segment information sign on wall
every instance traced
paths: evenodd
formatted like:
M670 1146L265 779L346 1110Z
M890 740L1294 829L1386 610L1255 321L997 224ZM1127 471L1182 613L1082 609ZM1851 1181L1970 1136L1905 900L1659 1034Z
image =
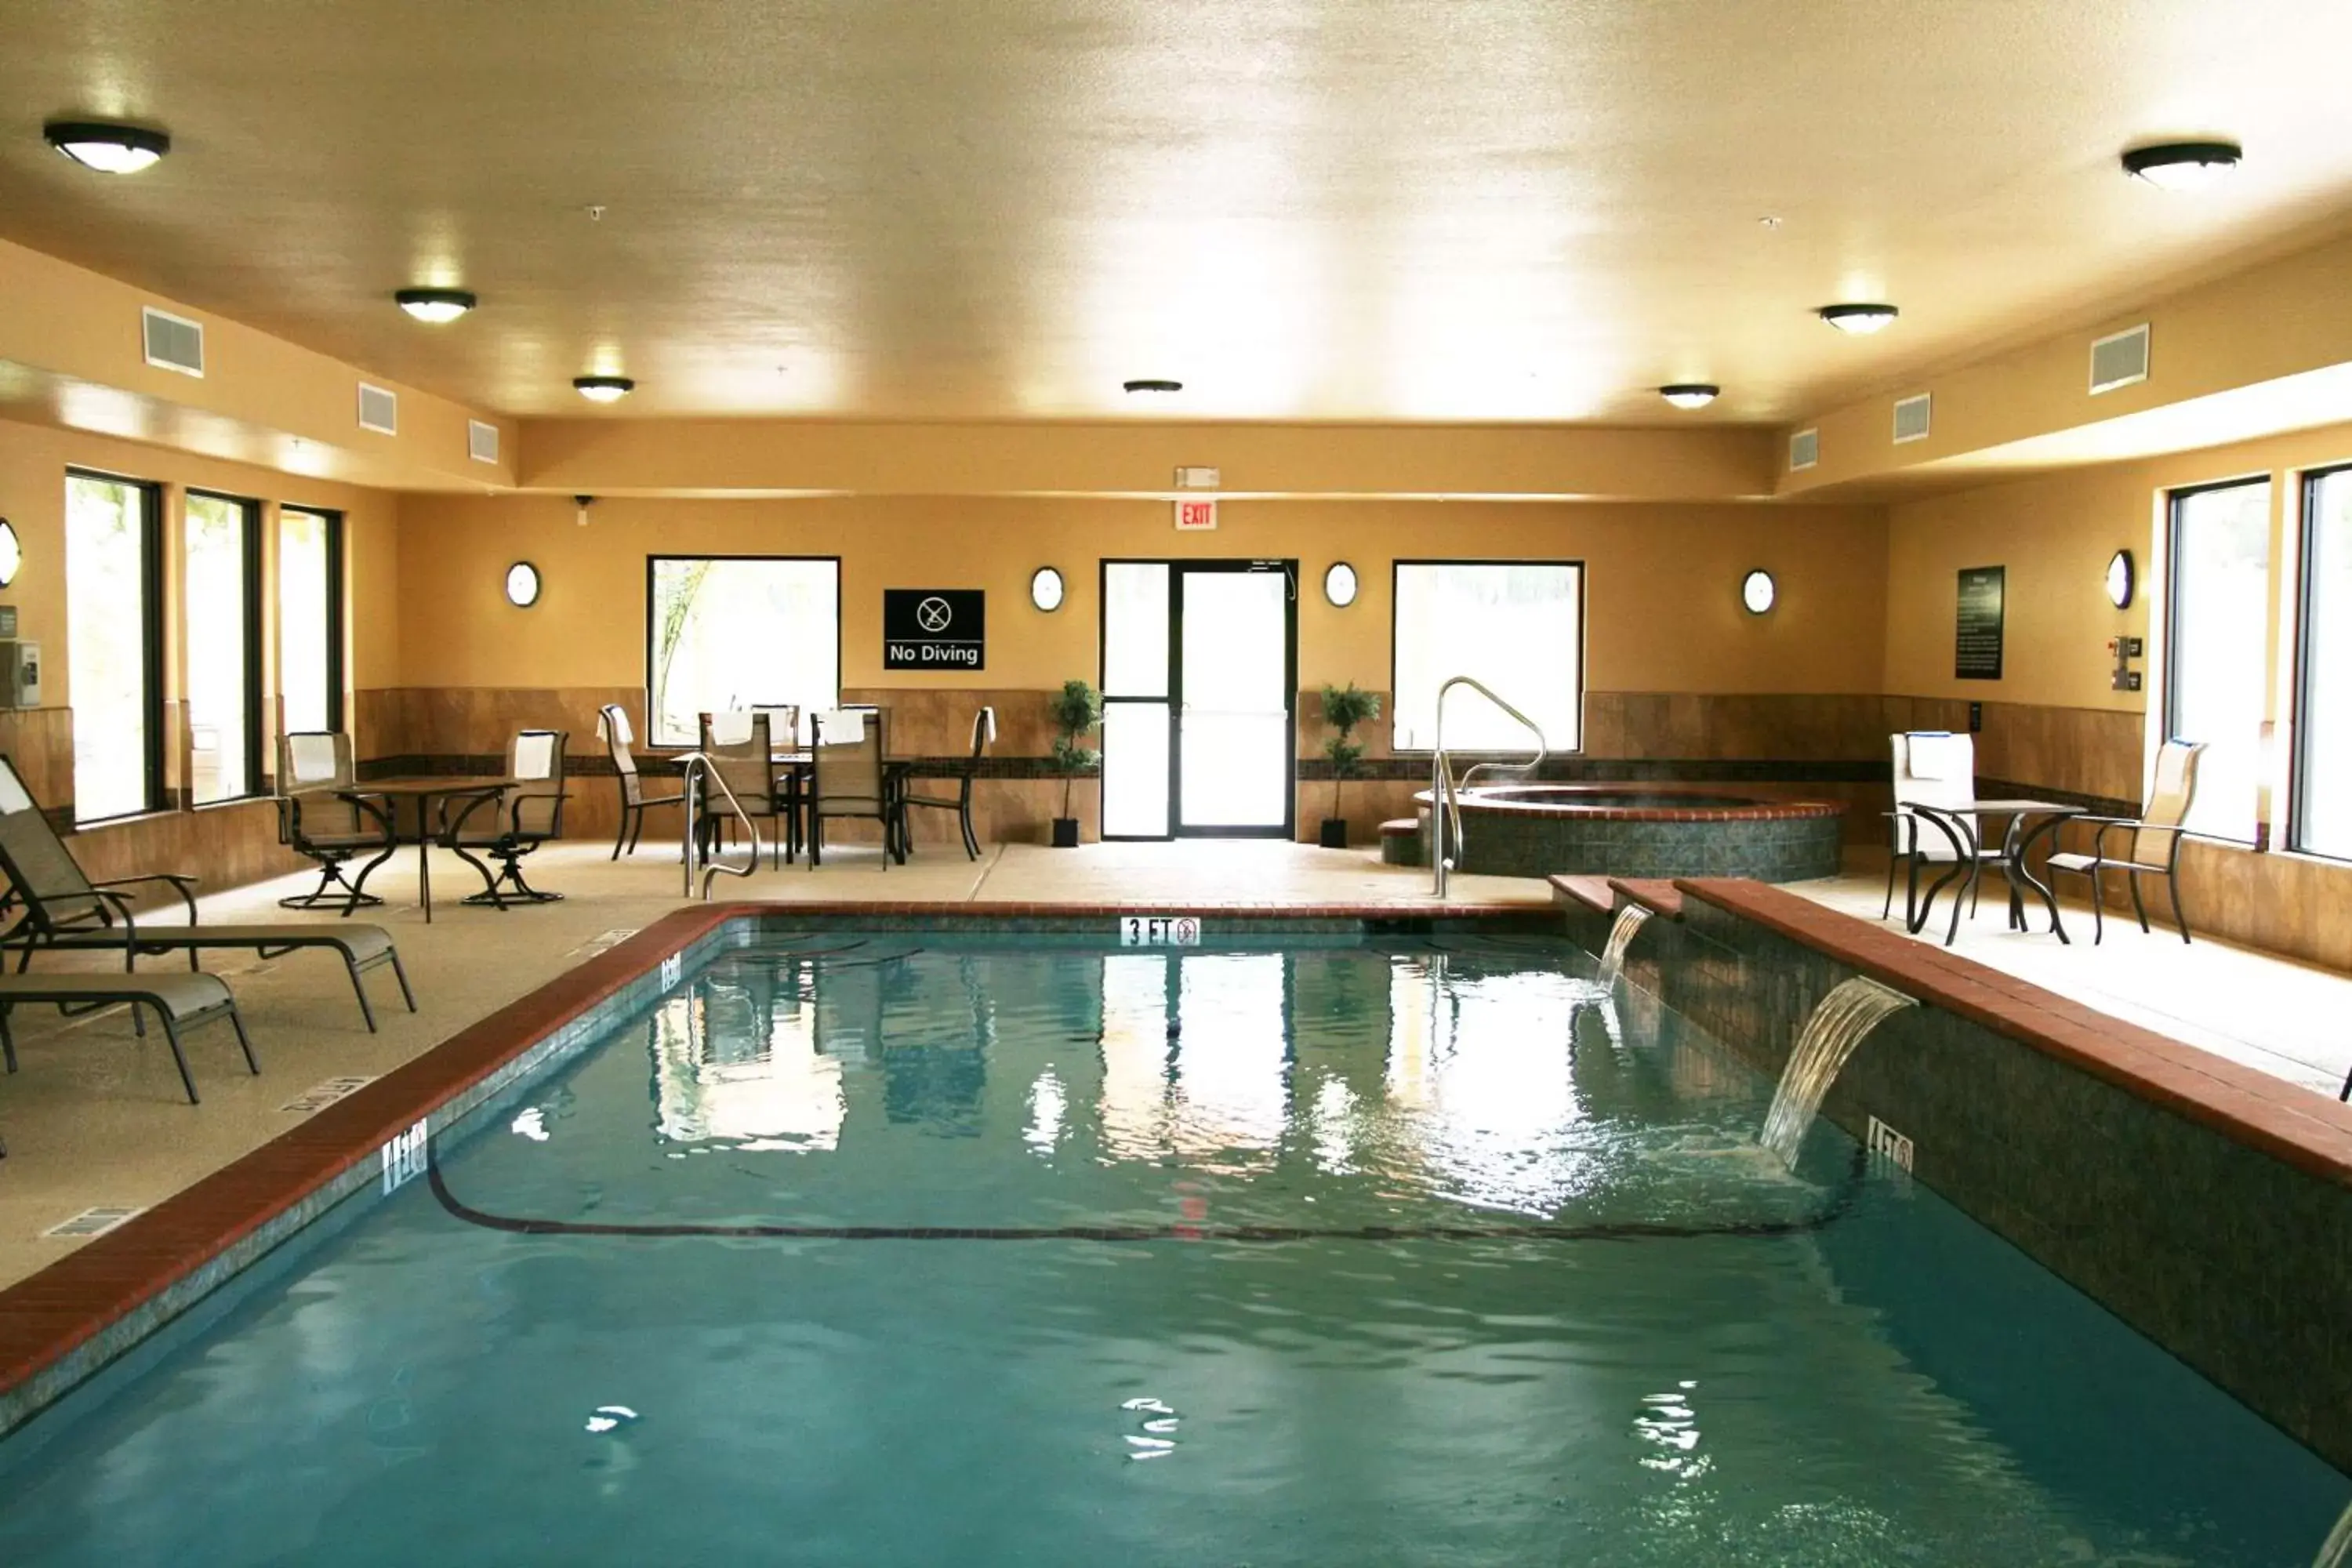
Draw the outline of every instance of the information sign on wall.
M2005 588L2005 566L1961 569L1958 578L1955 675L1957 679L1998 680L2002 678Z
M883 667L887 669L949 669L979 670L984 668L984 592L981 590L885 589Z

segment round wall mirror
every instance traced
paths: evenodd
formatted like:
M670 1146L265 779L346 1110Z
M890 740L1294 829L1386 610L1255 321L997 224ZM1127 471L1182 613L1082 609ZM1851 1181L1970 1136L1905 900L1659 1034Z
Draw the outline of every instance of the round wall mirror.
M1062 574L1053 567L1042 567L1034 574L1030 584L1030 595L1034 606L1041 612L1050 613L1058 609L1064 602L1066 590Z
M505 594L510 604L520 607L528 607L535 604L541 594L541 584L540 573L530 562L517 562L508 569L505 578Z
M2131 552L2126 549L2116 551L2106 566L2105 580L2105 591L2113 605L2119 610L2129 606L2136 594L2136 566Z
M1359 589L1358 576L1353 567L1349 563L1339 562L1332 564L1326 572L1323 586L1327 599L1333 606L1345 607L1355 602Z
M0 588L12 584L22 563L22 552L20 541L11 523L4 518L0 518Z
M1777 598L1777 584L1771 574L1762 569L1749 571L1742 581L1740 594L1743 605L1752 615L1763 615L1773 607Z

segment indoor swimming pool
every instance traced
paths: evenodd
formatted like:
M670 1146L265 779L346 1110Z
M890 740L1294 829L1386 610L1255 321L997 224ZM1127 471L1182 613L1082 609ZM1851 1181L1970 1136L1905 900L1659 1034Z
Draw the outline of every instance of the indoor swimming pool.
M2305 1564L2352 1496L2352 1482L1825 1121L1789 1171L1757 1143L1774 1082L1640 993L1598 984L1591 954L1536 936L1277 937L1150 950L1070 935L811 931L720 953L594 1044L516 1089L336 1217L292 1264L259 1271L235 1305L0 1442L0 1563L31 1564L469 1563L1775 1564Z

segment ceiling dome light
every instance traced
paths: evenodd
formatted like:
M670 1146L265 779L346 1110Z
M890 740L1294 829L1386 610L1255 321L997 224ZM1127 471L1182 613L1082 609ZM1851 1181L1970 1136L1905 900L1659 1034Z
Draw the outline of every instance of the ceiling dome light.
M635 384L631 378L614 375L586 375L574 378L572 384L582 395L594 402L607 404L616 402L633 391Z
M1720 395L1720 387L1712 384L1673 384L1659 387L1658 392L1664 400L1676 408L1689 410L1705 407Z
M1834 304L1820 308L1816 312L1822 321L1843 331L1857 335L1866 335L1879 331L1895 321L1900 312L1895 305L1880 302Z
M2212 141L2156 144L2127 151L2120 156L2125 173L2164 189L2177 191L2201 189L2218 182L2236 168L2242 157L2242 149L2234 142Z
M478 302L476 294L463 289L438 288L407 288L395 291L395 302L413 318L428 323L440 324L454 321L475 308Z
M1129 379L1122 384L1124 391L1129 394L1174 394L1182 391L1183 384L1177 380L1160 378Z
M160 132L124 125L100 122L56 121L44 126L45 140L57 151L84 166L105 173L123 174L135 173L152 165L170 151L170 137Z

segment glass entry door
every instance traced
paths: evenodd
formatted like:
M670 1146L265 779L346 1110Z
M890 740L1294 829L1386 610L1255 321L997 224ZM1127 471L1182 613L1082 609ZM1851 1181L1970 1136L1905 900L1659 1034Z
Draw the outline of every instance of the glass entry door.
M1177 836L1290 836L1293 829L1296 664L1296 564L1289 562L1105 562L1103 567L1104 837L1162 838Z

